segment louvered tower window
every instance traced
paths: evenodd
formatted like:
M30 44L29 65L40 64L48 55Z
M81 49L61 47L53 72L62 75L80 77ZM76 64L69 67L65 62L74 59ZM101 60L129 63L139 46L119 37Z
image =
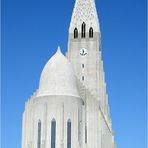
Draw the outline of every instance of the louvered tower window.
M86 26L86 25L83 21L81 31L81 37L84 38L85 38Z
M89 38L93 38L93 29L92 26L89 30Z
M76 27L74 30L74 39L78 38L78 29Z

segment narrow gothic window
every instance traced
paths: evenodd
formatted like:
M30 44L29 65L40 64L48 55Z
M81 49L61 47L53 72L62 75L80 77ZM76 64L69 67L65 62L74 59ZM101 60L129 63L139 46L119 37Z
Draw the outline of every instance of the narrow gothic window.
M81 28L82 32L81 37L84 38L85 38L86 26L87 25L83 22L82 26L82 30Z
M93 30L92 26L89 30L89 37L92 38L93 38Z
M67 123L67 148L71 148L71 120L69 119Z
M41 148L41 121L39 121L38 124L38 139L37 148Z
M84 68L84 64L82 64L82 68Z
M78 38L78 29L76 27L74 30L74 38Z
M51 123L51 148L55 148L56 142L56 122L54 118Z
M84 76L82 76L82 80L84 81Z
M85 143L87 143L87 126L85 124Z

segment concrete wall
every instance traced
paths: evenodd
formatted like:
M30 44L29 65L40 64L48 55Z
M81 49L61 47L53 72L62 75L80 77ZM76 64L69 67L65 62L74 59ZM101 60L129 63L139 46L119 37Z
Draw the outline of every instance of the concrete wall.
M67 143L67 122L69 118L71 121L72 130L71 132L72 146L73 148L79 146L80 142L82 138L82 134L78 137L78 133L82 133L82 132L83 125L79 125L80 123L84 123L82 121L83 114L82 116L83 110L83 101L79 98L74 97L70 96L47 96L43 97L35 98L30 99L26 105L25 110L23 117L23 135L22 148L37 148L38 125L38 123L39 119L41 122L41 141L42 147L40 148L50 148L51 144L51 123L52 119L56 119L56 148L66 147Z

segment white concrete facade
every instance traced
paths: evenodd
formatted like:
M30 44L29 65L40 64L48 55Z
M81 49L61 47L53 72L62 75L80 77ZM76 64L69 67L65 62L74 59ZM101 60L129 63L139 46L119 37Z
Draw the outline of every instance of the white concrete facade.
M53 57L46 64L41 74L38 90L33 95L26 103L23 115L22 145L22 148L116 148L110 115L110 111L108 101L108 96L106 92L106 86L103 66L101 46L101 39L99 23L94 0L76 0L69 31L68 52L66 57L62 54L59 48Z

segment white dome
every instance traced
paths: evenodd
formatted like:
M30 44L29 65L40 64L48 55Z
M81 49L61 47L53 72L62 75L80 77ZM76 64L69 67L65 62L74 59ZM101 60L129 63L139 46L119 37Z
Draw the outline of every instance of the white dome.
M72 66L66 57L61 53L60 49L59 47L55 55L48 61L43 70L40 79L39 89L38 92L38 96L51 95L62 95L75 96L79 96L79 94L77 88L76 82L76 78L73 71Z

